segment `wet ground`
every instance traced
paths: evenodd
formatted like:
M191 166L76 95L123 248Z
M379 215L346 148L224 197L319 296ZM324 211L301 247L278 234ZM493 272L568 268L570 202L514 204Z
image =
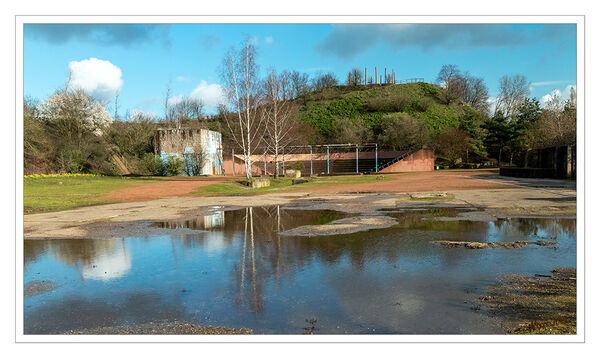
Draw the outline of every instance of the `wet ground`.
M524 275L546 274L556 267L576 267L576 227L574 219L510 218L495 220L465 220L479 211L475 209L415 204L407 208L372 211L360 215L394 218L394 226L346 234L310 236L282 235L278 233L309 225L326 226L341 220L347 221L360 214L331 210L307 210L301 206L258 207L227 211L215 208L207 215L185 220L142 223L148 230L124 237L101 239L24 240L24 284L40 281L53 283L53 289L24 298L24 333L107 332L98 328L134 325L146 327L152 322L186 322L200 325L251 329L256 334L300 334L310 332L320 334L366 333L427 334L468 334L505 333L496 319L482 313L473 303L502 275L512 273ZM440 245L439 240L466 242L556 241L555 245L544 246L536 245L478 250Z

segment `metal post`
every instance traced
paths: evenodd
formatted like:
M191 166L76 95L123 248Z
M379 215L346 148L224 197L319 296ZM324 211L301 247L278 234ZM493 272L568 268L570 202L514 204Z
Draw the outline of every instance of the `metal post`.
M359 152L358 154L359 148L357 143L356 148L356 171L358 174L359 170L359 160L358 156Z
M312 146L309 146L310 150L310 174L312 177L313 173L313 169L312 154Z
M327 150L327 173L330 174L329 158L329 146L326 146Z
M377 174L378 170L378 146L376 142L375 147L375 171Z
M267 166L266 153L265 151L264 158L264 174L267 175Z
M282 148L282 161L283 175L285 178L285 159L284 148Z
M232 175L235 176L235 164L234 149L232 149Z

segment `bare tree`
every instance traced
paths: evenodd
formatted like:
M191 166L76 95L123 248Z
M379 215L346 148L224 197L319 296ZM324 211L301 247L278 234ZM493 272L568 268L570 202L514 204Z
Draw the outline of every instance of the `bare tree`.
M165 121L167 124L168 125L170 121L169 118L169 102L171 94L171 89L172 81L170 78L169 80L166 87L164 104L165 112Z
M118 103L119 91L117 91L115 95L115 100L114 117L114 121L118 121Z
M481 113L487 114L489 110L488 98L488 91L482 78L471 76L468 72L462 73L456 65L443 65L438 75L437 80L441 87L446 90L446 101L449 102L453 98L457 98L463 101Z
M295 126L295 122L293 117L294 109L294 105L291 100L292 85L287 73L278 74L273 68L269 73L267 78L264 84L266 97L263 112L266 118L266 148L271 149L275 155L275 178L279 178L279 153L282 147L285 147L292 139L291 133Z
M451 65L445 64L447 65L443 65L439 73L438 74L437 81L442 87L447 89L449 83L460 75L460 70L459 70L457 65Z
M193 121L202 122L203 114L203 104L201 100L186 96L170 107L169 108L169 117L176 122L178 128L180 128L186 123Z
M256 55L256 50L254 44L250 39L246 39L238 53L233 47L226 55L223 64L222 77L230 103L235 112L237 121L226 120L226 123L232 135L234 142L243 149L244 158L246 170L246 178L250 180L252 177L252 162L251 155L253 147L256 143L255 139L262 138L262 121L265 117L257 115L257 110L260 104L259 87L259 81L256 74L258 66L255 61ZM229 119L231 117L227 116L225 118Z
M476 110L481 113L487 114L489 111L489 105L488 98L489 100L488 90L482 78L474 77L470 76L467 72L466 78L467 84L466 90L464 94L464 101Z
M302 96L310 91L311 87L309 81L310 79L308 73L301 73L297 71L292 71L289 75L289 79L291 83L291 87L292 91L291 96L292 98L296 98Z
M575 87L570 87L570 92L569 105L570 105L575 108L577 107L577 93Z
M335 86L339 83L337 79L333 73L327 73L325 74L321 74L317 75L317 77L313 79L313 89L315 90L319 90Z
M516 114L518 108L528 96L530 83L529 82L524 75L504 75L500 80L500 88L499 86L500 93L497 99L495 112L501 112L505 117L510 118Z

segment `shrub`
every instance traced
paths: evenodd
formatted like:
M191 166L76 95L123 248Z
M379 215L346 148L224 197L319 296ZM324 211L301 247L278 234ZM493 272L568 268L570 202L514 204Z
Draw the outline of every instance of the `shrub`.
M435 142L435 150L436 154L448 160L453 167L464 161L468 155L468 152L472 152L473 150L468 133L465 131L460 129L449 127L444 130L438 137Z
M430 98L426 97L415 101L411 102L410 106L411 110L419 112L425 112L431 107L434 102L434 100Z
M293 164L292 169L296 170L301 171L304 169L304 163L299 161L298 161Z
M82 152L78 150L63 150L60 154L57 159L57 163L59 167L59 170L68 173L81 173L84 168L85 159Z
M411 97L406 94L399 94L392 97L376 97L370 98L367 102L365 106L365 110L373 112L401 112L407 110L411 102Z
M378 137L378 142L386 148L394 150L419 149L427 146L430 141L430 132L422 120L416 119L405 113L387 115L383 120L382 132Z
M163 168L164 170L163 162L161 158L151 153L145 153L142 157L138 163L138 170L140 174L149 175L154 175L156 176L163 175Z
M175 176L179 175L182 171L183 167L183 162L180 158L173 156L169 156L165 165L165 170L167 175L170 176Z

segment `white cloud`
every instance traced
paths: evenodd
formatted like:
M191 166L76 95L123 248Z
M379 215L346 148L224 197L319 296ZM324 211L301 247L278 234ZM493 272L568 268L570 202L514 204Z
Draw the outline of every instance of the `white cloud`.
M91 57L93 58L80 61L71 61L69 64L69 69L71 76L70 84L71 88L83 90L87 94L91 95L100 100L107 100L116 95L120 90L123 84L121 69L110 62Z
M563 84L567 83L570 81L563 80L561 81L548 81L532 82L531 85L532 87L539 86L545 86Z
M175 80L179 82L190 81L190 78L189 77L181 76L177 76Z
M543 96L542 96L540 101L542 105L543 106L547 106L554 96L558 96L561 100L561 102L564 102L570 99L571 88L575 89L576 91L576 86L574 85L569 85L562 91L557 89L553 89L551 92Z
M218 107L218 105L226 103L225 91L223 87L218 84L210 84L206 81L202 80L198 86L186 97L188 97L192 99L199 100L203 103L204 106L214 108ZM178 94L169 98L168 103L171 106L177 105L179 103L187 96L182 94Z
M275 41L274 40L272 36L267 36L264 41L265 41L266 44L271 44Z
M225 103L225 91L221 85L217 84L209 84L203 79L198 86L191 93L190 97L201 100L204 105L211 107L216 107L220 104Z
M155 112L151 111L146 111L139 109L135 108L137 109L133 109L130 113L130 117L134 118L138 116L149 118L153 118L153 119L157 118L157 114Z
M179 103L184 99L184 95L182 94L180 94L169 98L168 100L168 104L172 106L173 105L175 105Z

